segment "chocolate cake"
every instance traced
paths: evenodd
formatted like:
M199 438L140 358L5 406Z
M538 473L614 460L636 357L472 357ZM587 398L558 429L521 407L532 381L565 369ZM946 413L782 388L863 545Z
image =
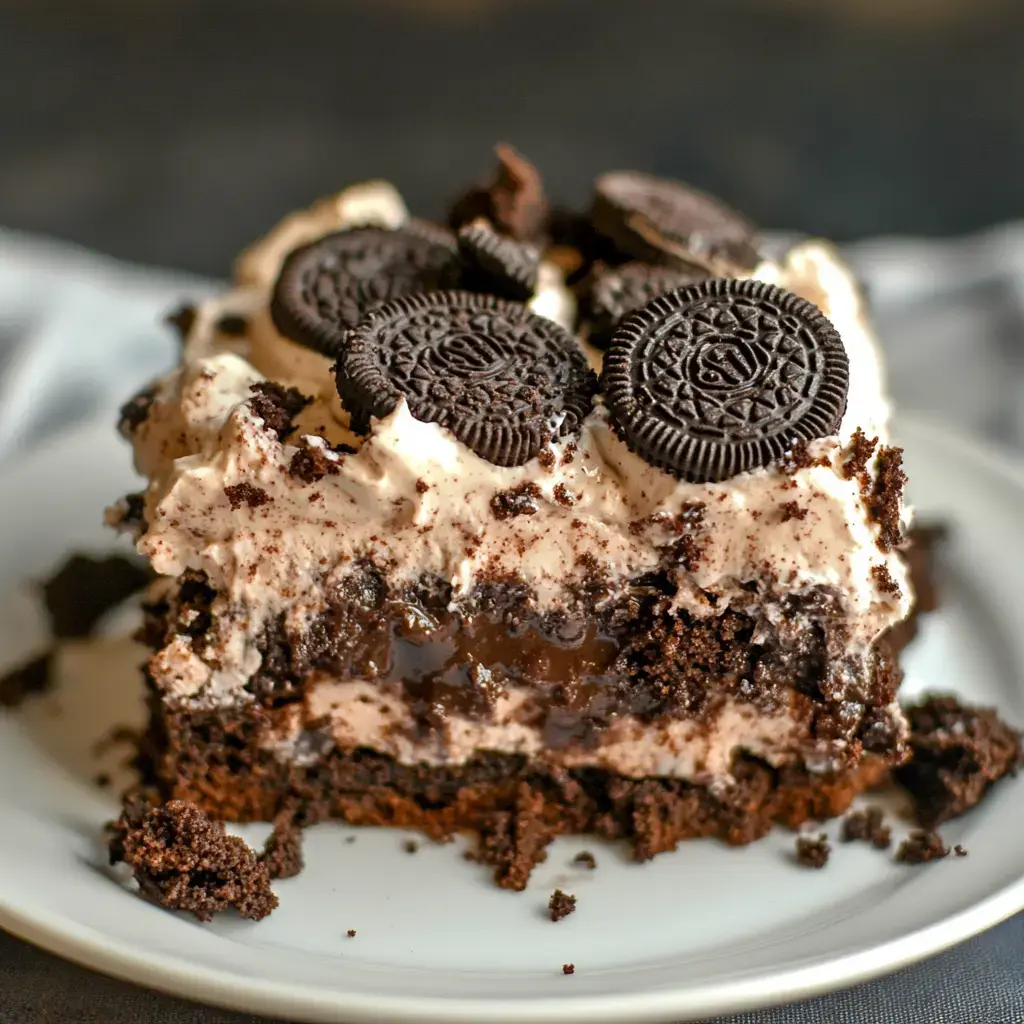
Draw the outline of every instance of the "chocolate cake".
M238 260L233 287L176 321L185 336L180 367L127 404L121 426L149 488L111 510L158 575L147 600L149 726L141 758L164 798L187 801L221 820L328 819L416 828L435 838L470 831L501 884L520 889L554 835L571 831L627 840L642 859L701 835L746 844L773 826L836 815L907 756L907 725L897 702L899 629L914 605L906 563L901 453L888 442L888 410L879 355L858 285L830 245L805 240L774 261L761 256L756 228L720 202L681 183L619 172L600 177L590 215L576 215L578 252L547 208L539 174L522 156L503 146L497 175L462 196L447 226L412 219L392 185L365 182L289 217Z

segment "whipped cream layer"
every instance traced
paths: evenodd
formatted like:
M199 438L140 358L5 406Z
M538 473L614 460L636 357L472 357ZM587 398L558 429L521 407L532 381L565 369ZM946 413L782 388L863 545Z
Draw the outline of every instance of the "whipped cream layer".
M300 764L321 758L325 733L340 750L367 747L407 765L461 765L482 751L526 756L562 768L598 768L629 777L670 777L707 784L728 782L736 755L742 751L775 766L815 760L815 746L821 746L821 758L833 761L837 751L809 739L810 703L806 698L773 714L727 698L700 720L663 718L650 722L624 715L601 733L593 745L552 748L526 711L536 692L511 687L496 703L489 721L448 714L441 726L425 734L416 728L415 718L399 687L380 686L379 682L321 680L309 685L304 708L292 705L266 745L279 758ZM302 721L317 721L317 733L307 734Z
M269 297L280 263L293 247L332 230L369 223L399 227L407 213L391 186L373 183L351 189L287 220L239 260L237 288L199 307L178 369L158 383L148 417L132 434L137 468L151 480L146 496L146 528L137 547L164 576L201 570L217 593L211 635L202 645L182 637L155 657L150 671L169 695L214 705L236 699L261 660L254 641L268 621L282 618L289 633L300 636L357 564L379 565L390 583L414 582L426 574L450 581L456 605L484 578L511 577L526 582L538 611L562 607L593 566L613 582L663 567L678 516L688 517L700 555L669 567L677 589L674 606L698 617L720 614L736 600L751 609L750 581L762 581L763 615L773 618L779 596L826 588L838 594L849 621L849 657L865 660L874 638L909 612L905 567L896 553L880 551L878 526L869 520L860 483L843 474L844 450L857 427L885 441L888 415L878 352L856 283L831 248L816 241L797 246L779 263L764 263L754 274L813 300L839 329L850 359L849 405L838 434L809 445L810 464L788 472L772 465L717 483L684 482L648 465L618 439L598 402L576 440L558 444L523 467L497 468L474 454L440 426L416 421L402 403L363 438L352 435L326 358L278 335L268 315ZM248 406L251 385L268 379L299 390L312 400L296 419L296 429L283 444ZM533 309L563 323L573 320L572 298L555 267L545 264ZM288 472L299 443L319 445L338 471L309 484ZM531 513L499 518L491 502L531 484L536 490ZM233 507L225 489L240 484L258 487L265 499L256 507ZM244 336L226 335L216 326L225 313L245 317L248 325ZM879 566L900 590L880 588L872 571ZM358 450L344 456L328 449L342 442Z

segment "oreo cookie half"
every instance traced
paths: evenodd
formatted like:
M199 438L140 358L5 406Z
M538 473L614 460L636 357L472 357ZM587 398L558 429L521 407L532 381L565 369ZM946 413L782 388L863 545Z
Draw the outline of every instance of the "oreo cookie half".
M520 304L466 292L437 292L403 298L377 308L350 333L335 371L340 398L352 417L353 429L366 433L371 418L389 415L404 396L415 419L442 424L480 457L498 466L522 465L534 457L551 437L576 434L591 405L597 382L578 346L566 331Z
M540 261L540 251L537 246L500 235L486 220L478 219L458 231L458 244L463 263L460 288L470 291L489 293L514 301L527 301L536 290Z
M360 322L369 310L382 303L406 295L454 286L458 272L458 249L452 233L424 222L414 221L395 231L371 226L333 233L293 251L283 264L272 294L270 313L276 328L287 338L334 358L343 348L346 332Z
M706 278L708 274L700 270L685 270L637 262L630 262L614 269L599 265L595 267L586 285L584 299L584 316L589 328L587 340L599 348L607 348L616 326L624 317L641 308L657 297L675 289L689 285Z
M595 229L615 243L624 252L643 261L695 264L719 261L750 270L758 263L757 230L748 220L713 197L678 181L658 178L638 172L609 172L598 178L591 214Z
M845 410L849 380L848 358L838 332L813 304L775 286L752 280L713 278L655 299L620 323L604 361L601 383L616 431L645 461L683 479L696 482L722 480L767 464L782 456L797 440L810 440L836 433Z

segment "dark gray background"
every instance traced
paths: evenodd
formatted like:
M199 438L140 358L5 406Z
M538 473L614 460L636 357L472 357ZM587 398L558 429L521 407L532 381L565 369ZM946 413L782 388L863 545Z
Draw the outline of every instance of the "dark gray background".
M458 183L486 170L493 141L510 140L541 164L556 198L581 201L595 172L622 164L685 177L728 197L766 225L803 229L844 239L879 233L953 234L1024 214L1024 4L1013 0L429 0L277 0L0 0L0 224L71 238L123 257L223 275L234 252L286 211L359 176L391 176L422 215L437 214Z

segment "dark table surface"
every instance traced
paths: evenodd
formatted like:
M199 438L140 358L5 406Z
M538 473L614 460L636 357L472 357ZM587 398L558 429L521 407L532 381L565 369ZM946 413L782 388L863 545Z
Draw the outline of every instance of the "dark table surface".
M461 181L485 171L494 141L511 140L541 164L556 198L582 200L596 171L625 165L682 176L728 197L764 224L802 229L845 239L878 233L952 234L1024 214L1024 5L1014 0L613 0L275 0L0 0L0 224L71 238L122 257L223 275L234 252L286 210L365 175L393 177L418 212L436 215Z

